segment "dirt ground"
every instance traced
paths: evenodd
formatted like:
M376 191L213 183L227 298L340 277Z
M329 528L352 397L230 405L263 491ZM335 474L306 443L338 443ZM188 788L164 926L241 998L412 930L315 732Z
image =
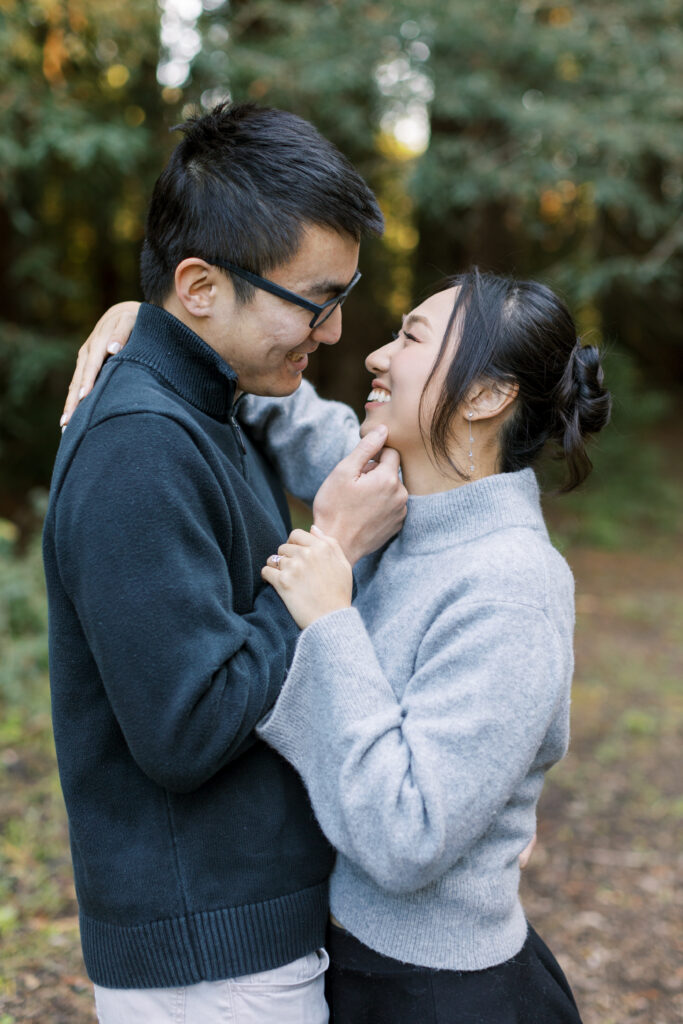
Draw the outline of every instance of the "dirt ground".
M577 659L571 752L548 779L539 812L539 846L523 880L523 898L530 920L557 955L574 988L585 1024L672 1024L683 1020L682 887L675 882L682 863L680 780L683 776L681 679L683 675L683 551L674 547L656 554L577 550L568 554L577 579ZM18 911L0 907L0 931L5 949L0 992L0 1024L94 1024L91 992L80 957L75 904L71 888L66 831L51 753L29 737L3 754L7 782L0 789L0 810L5 858Z
M539 847L524 879L523 898L530 919L552 947L572 982L585 1024L675 1024L683 1019L683 893L680 882L683 863L682 797L683 655L683 551L680 545L666 554L579 551L569 555L577 582L576 668L570 754L553 772L539 808Z

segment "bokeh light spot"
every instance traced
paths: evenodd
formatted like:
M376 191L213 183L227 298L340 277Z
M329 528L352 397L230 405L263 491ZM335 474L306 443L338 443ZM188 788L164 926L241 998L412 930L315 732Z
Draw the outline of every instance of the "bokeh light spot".
M122 64L114 64L108 68L105 74L107 82L110 87L115 89L122 88L128 81L130 77L130 73L127 67Z

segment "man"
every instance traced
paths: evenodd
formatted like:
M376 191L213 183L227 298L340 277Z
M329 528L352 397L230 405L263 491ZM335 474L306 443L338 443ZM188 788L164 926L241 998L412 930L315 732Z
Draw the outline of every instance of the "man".
M277 697L299 633L275 592L262 584L260 570L291 529L285 495L262 449L238 423L234 404L242 393L280 397L295 393L311 352L340 339L342 302L356 281L360 237L382 230L381 215L370 190L342 156L306 122L280 111L224 105L190 123L153 191L141 264L145 298L131 341L103 372L99 385L73 416L58 453L44 535L55 739L69 822L84 955L102 1023L239 1021L322 1022L328 1018L322 993L327 876L333 860L296 773L252 732ZM386 541L400 526L406 500L392 452L371 474L361 472L385 437L367 438L327 481L316 511L317 525L337 538L352 561ZM338 443L316 462L331 466L348 452L348 415L332 402L329 415L339 419Z

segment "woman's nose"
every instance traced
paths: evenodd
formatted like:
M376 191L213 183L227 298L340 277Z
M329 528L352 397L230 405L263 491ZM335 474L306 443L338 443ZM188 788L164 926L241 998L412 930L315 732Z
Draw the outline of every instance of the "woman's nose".
M366 357L365 362L366 369L371 373L380 373L388 371L390 364L390 345L388 344L372 352Z

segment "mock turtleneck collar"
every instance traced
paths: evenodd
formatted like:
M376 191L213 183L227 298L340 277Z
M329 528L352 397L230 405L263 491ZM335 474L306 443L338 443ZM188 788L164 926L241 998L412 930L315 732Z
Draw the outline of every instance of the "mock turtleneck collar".
M500 528L520 526L545 530L540 504L540 493L534 470L527 469L513 473L495 474L444 492L426 495L409 497L407 514L398 541L414 550L423 544L437 549L441 538L452 544L454 539L469 540Z
M226 421L230 415L234 399L237 377L231 367L218 354L187 326L163 308L143 303L140 308L134 328L129 340L118 358L136 362L149 367L177 393L192 405L215 419Z

